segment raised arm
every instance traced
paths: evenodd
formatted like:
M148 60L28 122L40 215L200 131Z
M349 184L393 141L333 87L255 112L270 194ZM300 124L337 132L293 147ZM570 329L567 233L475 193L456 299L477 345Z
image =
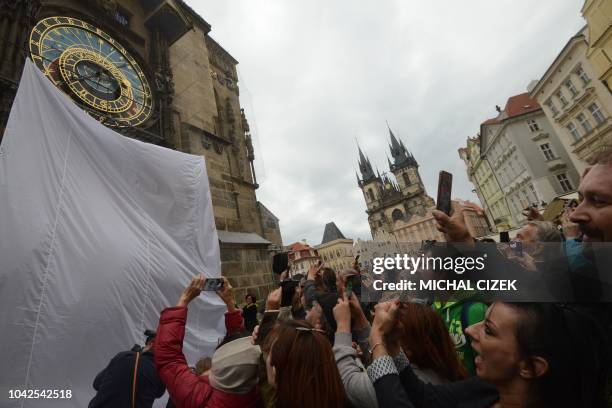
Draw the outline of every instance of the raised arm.
M192 280L182 293L176 306L164 309L161 314L156 338L154 358L159 375L166 386L172 400L177 406L188 408L199 408L206 404L212 393L212 388L205 378L195 375L188 365L182 350L189 302L199 295L204 283L204 277L200 275Z

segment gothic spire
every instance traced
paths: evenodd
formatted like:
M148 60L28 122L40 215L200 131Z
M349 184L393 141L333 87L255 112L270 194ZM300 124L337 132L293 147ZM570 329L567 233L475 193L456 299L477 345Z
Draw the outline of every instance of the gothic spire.
M417 166L416 161L412 155L401 140L398 140L390 128L388 127L391 144L390 142L389 146L393 160L393 163L389 165L393 172L394 170L408 166Z
M365 181L375 178L374 173L369 159L363 153L359 145L358 144L359 156L359 163L358 161L360 171L362 176L362 180Z

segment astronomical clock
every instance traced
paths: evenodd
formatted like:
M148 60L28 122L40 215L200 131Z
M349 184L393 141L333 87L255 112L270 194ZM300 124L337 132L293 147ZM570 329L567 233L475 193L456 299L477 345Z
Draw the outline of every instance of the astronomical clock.
M29 45L32 60L52 82L70 96L91 115L106 125L116 127L130 127L140 125L149 118L153 109L153 100L150 87L144 73L136 61L122 45L102 30L90 24L75 18L58 16L46 18L38 22L30 34Z

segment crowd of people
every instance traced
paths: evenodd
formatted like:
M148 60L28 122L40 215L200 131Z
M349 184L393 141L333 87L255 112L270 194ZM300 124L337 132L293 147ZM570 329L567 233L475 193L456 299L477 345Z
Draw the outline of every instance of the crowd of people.
M162 310L155 338L150 338L144 350L121 353L93 381L97 394L89 407L148 407L168 389L168 406L190 408L294 407L315 408L340 407L426 407L439 408L576 407L601 408L612 405L610 385L612 308L609 303L599 302L600 291L592 293L593 301L572 303L483 301L466 296L441 293L430 301L398 299L361 302L362 274L357 261L352 269L335 271L321 263L310 268L306 276L280 275L279 287L268 294L263 312L258 311L255 297L249 294L240 310L228 279L217 293L227 306L225 317L226 335L211 356L202 356L192 369L182 350L189 304L199 296L206 278L198 276L185 288L176 305ZM612 274L609 249L595 246L594 242L612 242L612 153L605 149L583 176L579 188L580 202L561 217L562 230L552 223L535 219L528 221L516 235L526 252L511 262L531 274L559 266L548 258L542 242L564 242L566 266L578 291L594 290L591 277ZM458 206L448 215L435 209L433 215L449 243L473 243L477 240L469 234Z

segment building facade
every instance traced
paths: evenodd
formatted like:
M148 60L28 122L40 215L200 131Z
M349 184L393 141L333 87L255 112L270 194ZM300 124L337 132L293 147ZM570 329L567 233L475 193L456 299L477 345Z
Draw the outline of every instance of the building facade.
M436 229L436 222L430 212L436 207L432 207L423 215L416 214L406 221L402 220L398 220L394 225L394 229L391 233L395 241L400 242L418 243L426 240L445 241L444 235ZM385 239L384 236L377 239L381 241Z
M485 214L485 210L476 204L467 200L456 200L462 209L465 223L472 237L481 238L489 235L493 232Z
M602 145L612 142L612 120L610 116L612 109L612 94L600 79L600 73L591 65L592 58L588 58L590 48L587 36L587 29L583 28L571 38L541 78L530 92L530 96L538 101L554 130L558 135L574 165L580 174L585 170L592 155L600 149Z
M359 168L361 175L356 175L358 185L362 191L366 205L366 211L371 232L374 239L389 235L399 239L401 235L405 240L419 241L423 239L436 239L429 227L431 223L431 210L434 206L434 201L426 192L418 170L419 166L416 160L403 143L396 138L389 128L390 142L389 147L392 159L388 159L388 164L391 175L375 173L370 161L359 148Z
M325 265L330 267L338 272L347 269L352 268L354 261L353 240L346 238L335 224L334 222L329 222L325 227L321 244L314 246Z
M597 78L610 90L612 87L612 3L608 0L586 0L582 8L581 12L587 23L589 43L589 48L587 54L587 59L594 68L597 74Z
M0 135L4 130L26 56L30 58L52 82L67 94L88 113L105 125L129 137L205 157L217 229L227 234L220 234L223 271L231 280L244 273L236 268L236 257L246 256L251 264L247 266L249 273L263 277L254 281L242 280L252 286L250 290L263 296L271 286L271 268L266 249L270 241L277 241L278 226L265 228L256 196L257 182L253 164L255 156L248 122L240 105L236 66L237 62L231 54L210 37L211 26L181 0L0 0L0 29L2 45L0 49ZM242 250L238 239L245 239ZM236 286L245 286L235 281Z
M290 268L290 276L293 276L297 274L301 274L306 275L311 267L316 265L321 259L317 250L306 243L303 239L302 241L291 244L287 247L288 257Z
M498 230L503 231L511 228L511 214L505 196L489 162L481 156L480 139L477 135L476 137L468 137L466 147L460 148L458 152L460 157L465 162L468 178L475 188L474 190L484 208L485 215L489 221L490 228L492 232Z
M537 102L529 97L526 92L509 98L503 110L498 107L498 116L482 123L480 134L481 157L488 162L499 185L510 212L509 227L519 226L525 219L524 211L530 207L544 208L548 202L558 196L576 190L580 178L575 168L556 133Z

